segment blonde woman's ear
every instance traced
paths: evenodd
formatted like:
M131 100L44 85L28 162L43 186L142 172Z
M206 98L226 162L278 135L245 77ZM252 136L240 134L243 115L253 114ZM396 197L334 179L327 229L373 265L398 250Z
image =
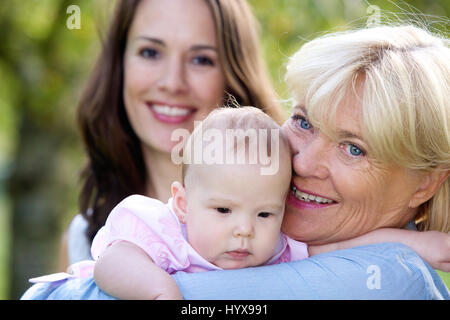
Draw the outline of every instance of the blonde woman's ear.
M174 212L178 218L181 223L186 223L186 208L187 206L186 193L185 189L181 183L177 181L176 181L174 182L173 182L171 187L172 197L172 204Z
M427 201L433 197L447 178L448 178L450 174L450 170L442 171L436 170L432 172L425 175L417 190L414 194L409 203L410 208L415 208L419 206Z

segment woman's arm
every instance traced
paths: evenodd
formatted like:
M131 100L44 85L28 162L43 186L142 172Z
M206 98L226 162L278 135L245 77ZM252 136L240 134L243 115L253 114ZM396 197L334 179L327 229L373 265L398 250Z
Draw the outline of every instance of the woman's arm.
M91 244L86 234L88 223L84 217L80 214L77 214L72 220L68 228L63 233L60 245L59 251L58 268L60 272L66 271L69 266L77 262L92 259L90 251Z
M322 254L304 260L268 266L235 270L214 271L192 274L180 272L173 275L185 299L270 299L424 299L450 299L450 295L442 281L433 269L429 266L410 248L398 243L381 243L371 245Z
M61 238L59 249L58 264L58 270L61 272L65 272L69 266L68 247L67 242L68 244L68 230L65 230Z
M398 299L422 300L427 299L450 299L450 295L442 281L433 269L428 265L410 248L398 243L382 243L321 254L304 260L268 266L235 270L214 271L188 274L183 272L178 272L172 276L178 285L185 299L224 299L228 300L251 299ZM98 288L92 278L68 280L61 284L35 284L23 295L22 299L114 299Z
M121 299L140 300L147 299L151 300L176 299L182 299L181 293L172 277L166 272L155 264L147 254L139 247L127 241L118 241L107 248L99 258L95 265L94 272L94 279L96 283L102 290L111 295Z
M381 228L358 237L344 241L324 245L314 246L308 246L308 252L310 256L322 253L334 251L359 246L377 243L388 242L398 242L410 247L415 251L435 269L438 269L446 272L450 272L450 235L445 233L434 231L427 231L421 232L409 230L389 228Z

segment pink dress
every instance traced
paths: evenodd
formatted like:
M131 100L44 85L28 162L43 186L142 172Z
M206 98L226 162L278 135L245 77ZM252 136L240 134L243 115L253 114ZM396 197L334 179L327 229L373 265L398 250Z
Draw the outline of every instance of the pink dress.
M221 269L201 257L186 240L186 232L185 225L180 223L172 208L171 198L166 205L158 200L139 195L132 195L120 202L111 212L104 226L99 231L95 237L91 249L92 256L96 260L105 249L114 242L122 240L128 241L136 245L146 252L156 264L171 274L177 271L194 272L217 270ZM280 233L277 249L273 256L266 264L273 264L308 258L307 246L303 243L296 241Z

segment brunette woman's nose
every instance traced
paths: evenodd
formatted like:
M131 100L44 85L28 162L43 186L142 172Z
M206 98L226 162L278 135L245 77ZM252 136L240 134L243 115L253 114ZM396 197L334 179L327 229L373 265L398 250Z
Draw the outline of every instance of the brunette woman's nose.
M180 58L172 58L167 60L166 66L161 73L158 83L158 88L173 94L182 93L187 90L186 76L186 72L184 67L183 62Z

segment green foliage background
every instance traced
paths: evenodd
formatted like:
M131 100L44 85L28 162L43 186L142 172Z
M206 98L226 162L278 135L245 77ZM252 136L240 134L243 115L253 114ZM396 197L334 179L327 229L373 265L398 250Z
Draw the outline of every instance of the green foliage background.
M1 0L0 5L0 211L0 299L17 299L29 285L27 279L34 276L57 271L57 260L59 240L72 217L77 213L78 173L84 161L82 149L75 125L75 110L80 92L87 78L99 48L99 33L105 30L108 15L115 1L105 0L79 0L75 1L59 0ZM376 5L384 12L394 12L400 19L411 18L406 12L421 12L426 14L419 19L435 31L443 31L448 37L448 18L450 10L450 2L446 0L413 0L404 2L379 0L249 0L261 24L262 45L274 84L282 99L289 97L282 81L287 58L306 41L326 32L364 25L368 18L368 5ZM81 10L81 29L70 30L65 26L69 15L66 11L70 4L77 4ZM449 287L450 283L450 274L440 273Z

